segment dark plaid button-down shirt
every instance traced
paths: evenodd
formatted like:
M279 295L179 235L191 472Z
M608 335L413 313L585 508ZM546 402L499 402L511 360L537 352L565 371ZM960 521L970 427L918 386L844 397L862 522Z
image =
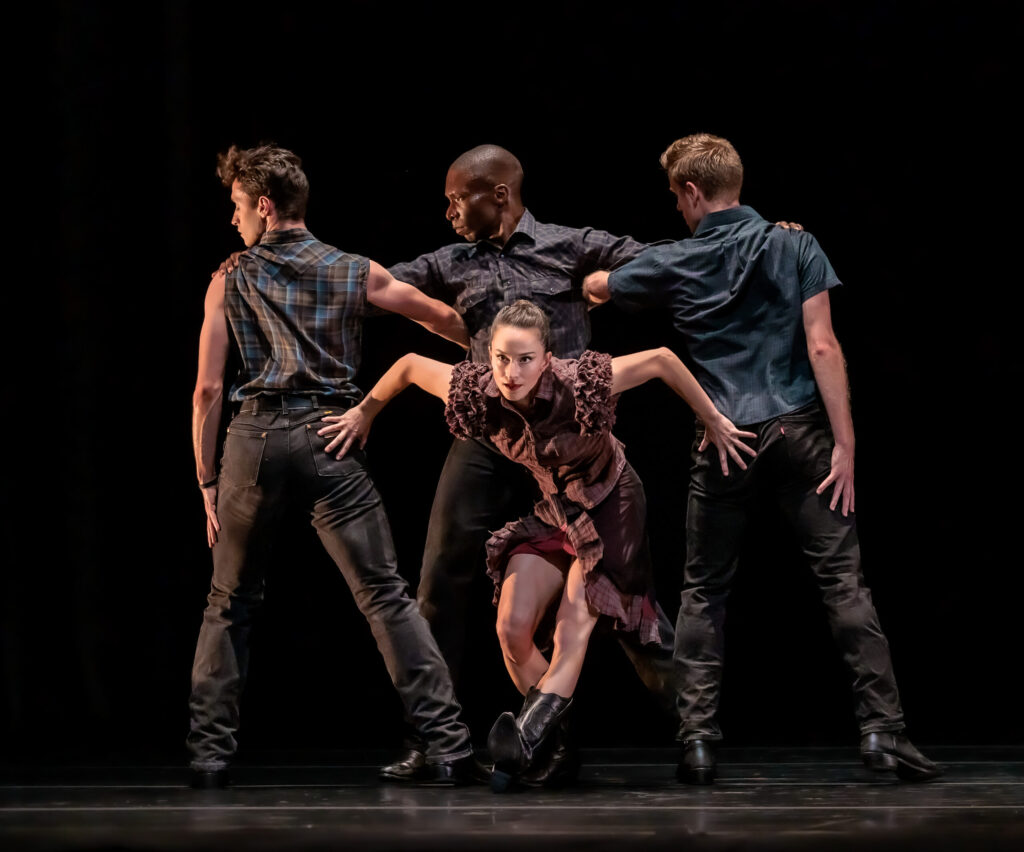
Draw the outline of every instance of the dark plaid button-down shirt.
M226 277L225 312L240 352L242 365L229 397L236 402L263 394L318 392L355 402L361 398L361 391L351 382L359 363L369 261L318 241L307 229L298 228L266 232L259 242L241 255L237 269Z
M578 358L590 341L590 324L582 290L583 277L594 271L614 268L634 258L648 246L629 237L619 237L591 228L579 229L537 222L527 210L503 247L488 240L450 245L389 269L394 277L417 287L430 296L451 305L462 315L471 336L470 359L478 363L488 363L488 341L491 322L501 308L522 297L535 302L547 312L551 326L551 351L558 358Z

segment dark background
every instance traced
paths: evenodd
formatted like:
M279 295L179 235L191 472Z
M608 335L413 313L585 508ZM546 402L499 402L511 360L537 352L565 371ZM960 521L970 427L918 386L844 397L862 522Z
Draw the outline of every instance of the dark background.
M313 188L307 223L319 238L390 265L452 241L442 193L446 167L461 151L484 142L504 145L524 162L526 202L538 219L655 240L687 235L657 161L662 149L680 135L706 130L731 138L746 163L744 199L767 218L797 220L818 237L845 285L833 294L833 319L848 359L858 440L857 500L866 574L889 639L912 736L922 743L1019 743L1021 568L1017 397L1021 387L1017 221L1020 13L1015 3L629 3L601 13L590 3L561 1L488 10L451 4L236 4L35 4L10 40L33 40L12 96L28 157L7 159L15 182L26 181L8 250L26 266L9 285L8 366L15 376L3 514L7 524L2 613L3 752L27 761L148 753L184 761L189 671L211 569L190 444L190 408L203 296L210 273L238 243L227 195L214 174L217 152L270 139L302 155ZM398 746L401 712L367 628L304 519L295 517L254 638L251 677L242 708L241 749ZM776 516L764 509L730 606L723 722L730 744L853 744L856 739L849 688L812 585ZM663 606L675 616L681 562L686 456L693 421L681 400L652 385L623 398L617 431L649 492L651 533ZM373 470L390 513L403 571L414 587L432 493L449 442L437 401L411 389L379 419L370 447ZM671 735L613 641L594 640L580 689L584 745L661 744ZM497 712L518 706L494 640L490 589L482 579L468 629L474 646L460 694L478 743ZM365 387L409 349L453 361L459 350L397 317L367 323L361 384ZM662 342L661 324L604 308L594 313L594 347L618 354Z

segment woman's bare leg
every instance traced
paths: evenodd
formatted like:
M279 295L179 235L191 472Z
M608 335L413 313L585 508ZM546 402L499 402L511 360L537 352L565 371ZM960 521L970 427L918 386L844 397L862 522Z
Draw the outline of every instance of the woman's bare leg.
M520 693L526 695L530 687L536 685L548 668L548 662L534 642L534 635L545 612L562 590L564 583L563 573L557 566L540 556L520 553L512 556L506 570L499 597L496 628L507 670Z
M570 568L557 613L552 658L546 671L537 683L538 689L544 693L550 693L567 698L573 695L581 672L590 636L597 622L598 614L590 608L586 600L583 572L578 560L574 560Z

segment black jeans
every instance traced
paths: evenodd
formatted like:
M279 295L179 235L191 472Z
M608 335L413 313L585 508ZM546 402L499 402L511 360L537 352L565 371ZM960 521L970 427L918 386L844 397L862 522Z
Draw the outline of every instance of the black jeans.
M221 529L213 553L213 578L192 669L191 728L187 741L193 769L218 769L226 766L236 749L239 701L246 677L250 627L263 599L265 575L272 542L285 507L297 502L309 509L312 524L325 548L342 572L359 609L368 622L393 683L404 704L406 715L422 738L429 762L450 762L471 753L469 732L461 720L449 674L429 629L398 570L388 520L359 450L338 461L323 451L326 440L316 434L324 408L295 411L280 410L235 415L224 444L217 508Z
M729 477L723 477L715 449L697 453L704 431L700 427L693 446L687 514L687 558L676 630L676 662L680 683L680 740L722 739L717 719L723 659L723 629L726 599L733 580L748 515L755 497L767 496L774 500L798 534L800 545L819 586L834 639L853 675L857 719L862 733L902 730L903 717L888 646L860 568L860 553L855 518L830 509L831 488L819 496L814 492L830 471L834 440L824 411L815 403L796 412L742 429L758 433L755 457L744 472L731 463Z
M443 468L432 507L417 597L421 611L429 623L442 653L457 685L466 639L465 616L474 575L485 570L485 544L492 531L517 518L530 514L536 497L536 484L526 468L511 461L482 441L455 439ZM665 712L675 718L676 694L673 664L674 631L671 623L659 606L659 625L662 641L658 646L641 644L632 634L615 634L638 674Z

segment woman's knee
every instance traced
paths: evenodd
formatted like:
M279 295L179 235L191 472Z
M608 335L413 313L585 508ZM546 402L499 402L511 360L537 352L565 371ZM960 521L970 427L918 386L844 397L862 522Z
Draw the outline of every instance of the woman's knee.
M510 611L499 614L496 623L496 631L500 646L505 656L513 660L522 660L527 657L533 644L534 620L531 615L519 612Z

